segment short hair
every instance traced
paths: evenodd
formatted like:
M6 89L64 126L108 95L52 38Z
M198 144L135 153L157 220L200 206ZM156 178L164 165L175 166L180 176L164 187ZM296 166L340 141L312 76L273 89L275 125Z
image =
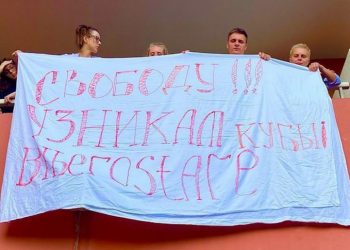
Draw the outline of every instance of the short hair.
M291 48L290 52L290 56L292 56L294 50L298 48L306 49L309 53L309 54L311 58L311 50L306 44L302 43L300 43L293 45Z
M150 48L153 46L157 46L162 48L164 53L164 55L168 55L169 53L169 52L165 44L161 42L151 42L148 47L147 51L147 55L149 55Z
M236 27L234 28L229 32L227 36L227 40L229 40L229 37L234 33L236 33L244 35L246 38L247 43L248 41L248 36L247 32L242 28Z
M86 36L90 36L92 31L100 32L95 28L90 26L84 25L79 25L76 29L76 44L79 49L81 49L83 47L84 43L84 37Z

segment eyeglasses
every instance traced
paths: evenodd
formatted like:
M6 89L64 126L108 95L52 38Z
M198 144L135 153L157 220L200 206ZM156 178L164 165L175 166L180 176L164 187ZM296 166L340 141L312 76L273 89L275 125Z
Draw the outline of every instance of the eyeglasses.
M101 42L101 38L99 36L91 35L89 36L93 38L94 38L96 42Z

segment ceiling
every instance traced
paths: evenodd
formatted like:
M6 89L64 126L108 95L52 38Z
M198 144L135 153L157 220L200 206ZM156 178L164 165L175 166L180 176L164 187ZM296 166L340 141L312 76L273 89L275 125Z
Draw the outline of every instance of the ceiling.
M288 58L289 49L294 43L305 42L312 48L312 58L344 58L350 46L350 0L334 0L330 1L314 0L199 0L88 0L14 0L10 1L0 0L1 8L0 24L1 34L0 58L7 56L16 49L31 52L57 54L62 54L75 52L74 37L75 28L80 24L86 24L96 27L101 32L102 44L99 55L103 57L128 57L143 56L149 43L153 41L161 41L167 44L171 53L176 53L186 50L213 53L226 53L226 37L229 30L236 26L244 28L248 31L249 37L247 53L252 54L262 51L270 54L274 57L284 60Z

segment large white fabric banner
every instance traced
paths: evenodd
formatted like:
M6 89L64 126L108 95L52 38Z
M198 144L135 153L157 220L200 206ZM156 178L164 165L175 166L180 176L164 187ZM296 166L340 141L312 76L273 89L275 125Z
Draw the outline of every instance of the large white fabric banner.
M1 196L1 221L8 221L57 209L82 208L111 215L152 222L207 225L236 225L260 222L275 223L286 220L350 224L350 185L343 152L329 96L318 72L310 72L305 68L276 60L264 61L257 56L239 56L191 53L154 57L115 59L81 58L21 53L19 59L19 69L17 95Z

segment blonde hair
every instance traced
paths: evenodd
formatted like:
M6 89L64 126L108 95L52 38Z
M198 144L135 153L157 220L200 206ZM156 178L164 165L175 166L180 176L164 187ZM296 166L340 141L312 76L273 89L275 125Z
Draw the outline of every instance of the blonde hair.
M154 46L156 46L162 48L163 50L164 55L168 55L169 53L169 52L165 44L161 42L153 42L149 44L147 51L147 55L149 55L150 48Z
M308 51L310 58L311 56L311 50L306 44L302 43L298 43L298 44L293 45L290 51L290 56L292 56L294 50L298 48L306 49Z

